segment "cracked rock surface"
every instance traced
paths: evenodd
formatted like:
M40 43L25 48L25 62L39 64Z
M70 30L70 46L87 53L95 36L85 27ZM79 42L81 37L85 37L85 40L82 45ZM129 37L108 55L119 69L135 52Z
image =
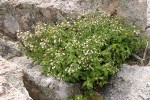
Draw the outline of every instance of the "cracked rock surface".
M32 100L32 99L29 95L25 87L24 86L23 81L23 77L22 79L23 75L22 70L15 64L7 61L1 57L0 58L0 100Z
M28 58L24 56L22 57L16 57L10 60L12 62L17 64L22 67L22 68L24 72L24 80L25 86L34 100L64 100L70 96L74 95L75 94L79 94L81 93L80 88L80 84L76 83L76 84L69 83L55 79L54 77L47 77L40 71L40 67L42 67L38 65L34 65L30 59L26 59Z
M150 66L138 67L140 66L135 65L131 66L126 64L124 64L121 68L119 72L117 73L116 77L112 78L109 85L105 87L105 93L104 91L105 97L104 95L104 100L149 100L150 98Z

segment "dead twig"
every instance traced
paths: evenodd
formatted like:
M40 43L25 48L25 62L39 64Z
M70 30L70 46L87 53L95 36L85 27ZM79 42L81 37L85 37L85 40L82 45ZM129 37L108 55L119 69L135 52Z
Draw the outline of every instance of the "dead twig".
M148 42L147 40L146 48L145 48L143 56L143 60L146 60L146 56L148 47Z
M144 62L143 59L134 53L130 54L137 60L140 61L141 65L144 66Z

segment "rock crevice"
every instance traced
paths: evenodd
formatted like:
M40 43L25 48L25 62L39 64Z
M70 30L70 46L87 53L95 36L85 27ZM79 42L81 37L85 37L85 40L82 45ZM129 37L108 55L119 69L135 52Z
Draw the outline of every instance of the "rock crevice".
M25 87L24 86L22 78L23 76L22 70L15 64L7 61L1 57L0 58L0 100L32 100L32 99L29 95Z
M58 80L53 77L47 77L40 71L39 70L41 66L37 65L33 65L32 61L31 60L26 58L27 57L16 57L10 60L11 61L17 64L23 68L24 74L24 80L25 86L29 92L29 93L34 100L64 100L68 97L76 94L80 94L81 93L80 88L81 85L77 83L76 84L63 82Z

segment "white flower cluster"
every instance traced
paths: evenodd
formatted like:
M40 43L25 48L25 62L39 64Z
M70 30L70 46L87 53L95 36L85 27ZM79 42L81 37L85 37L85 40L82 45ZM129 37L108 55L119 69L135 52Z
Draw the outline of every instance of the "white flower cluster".
M123 28L119 21L115 21L116 19L112 20L111 18L107 18L106 16L99 16L91 15L87 16L83 15L84 16L78 16L76 20L75 19L71 20L66 20L59 24L54 26L41 23L36 24L38 25L33 26L34 28L35 33L32 33L28 31L26 32L19 32L18 37L22 39L25 46L29 47L33 54L30 53L33 58L40 64L43 66L44 72L48 75L52 75L58 78L59 79L66 79L70 81L71 78L74 82L79 77L83 78L82 76L86 77L90 72L95 73L97 73L95 79L97 78L97 74L105 80L107 76L107 75L103 77L102 75L111 72L116 72L117 67L114 71L113 68L115 64L116 63L114 59L111 60L111 56L117 55L116 53L112 54L113 50L108 50L112 42L116 42L117 41L122 42L122 37L120 40L119 36L125 36L121 34L127 34L131 31L126 30L126 28ZM110 57L109 58L105 57L104 58L105 55ZM117 59L117 61L119 60L121 59ZM89 76L92 77L94 76Z
M34 35L38 35L41 34L41 33L46 31L47 29L46 28L47 24L40 22L39 22L35 25L33 25L33 28L35 32Z

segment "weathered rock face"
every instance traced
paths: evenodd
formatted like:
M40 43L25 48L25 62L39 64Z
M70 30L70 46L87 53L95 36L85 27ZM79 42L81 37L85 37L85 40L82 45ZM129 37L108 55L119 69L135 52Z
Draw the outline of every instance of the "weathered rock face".
M104 99L105 100L149 100L150 98L150 66L142 67L140 67L136 65L135 66L131 66L124 64L118 73L116 77L112 78L110 82L112 82L106 88Z
M147 0L147 25L150 26L150 0Z
M30 60L25 57L17 57L22 55L21 51L16 47L18 47L17 44L7 39L4 39L4 36L1 36L0 41L0 56L2 56L6 59L12 61L16 64L20 66L18 67L14 67L14 68L13 72L16 68L16 72L19 70L22 69L23 71L23 73L15 74L11 74L11 71L8 72L8 78L14 77L14 76L18 77L22 77L23 75L23 81L26 88L29 92L29 93L33 98L35 100L64 100L64 98L66 98L75 94L79 94L80 92L80 84L71 84L62 81L58 81L58 80L52 77L48 77L44 76L40 70L40 66L34 65L31 60ZM3 67L1 67L1 60L0 62L0 70L2 71L6 69ZM19 82L17 81L15 79L14 83L16 81L16 84ZM1 78L1 74L0 72L0 76ZM9 67L11 65L10 63ZM22 76L19 75L21 74ZM4 72L5 74L5 71ZM17 69L18 68L18 70Z
M98 3L100 9L98 10L102 10L109 14L115 13L120 16L124 17L130 24L139 25L143 27L144 28L145 28L147 20L147 1L149 0L102 0L98 2ZM115 11L116 9L116 13Z
M24 84L27 89L28 90L30 95L32 96L34 100L64 100L64 98L66 98L75 94L79 94L80 92L80 84L70 84L65 82L59 81L52 77L48 77L44 76L40 70L39 71L40 66L34 66L30 60L25 57L21 57L15 58L18 56L20 56L21 52L19 51L17 47L18 47L17 44L8 40L3 40L5 39L1 38L0 45L0 55L10 60L19 65L17 68L12 65L14 64L8 63L14 68L13 71L17 70L15 71L16 74L12 74L12 72L10 71L7 72L8 76L6 76L10 79L13 77L20 77L22 78L23 76L23 80L20 81L24 81ZM0 61L0 70L5 73L5 67L1 67L2 63L4 64L4 62L1 62L1 59ZM15 79L14 78L13 84L17 84L19 82ZM16 73L21 69L23 69L24 73ZM18 94L14 94L14 96L19 95L19 91ZM7 65L7 61L5 59L5 63ZM3 98L6 96L8 95L3 95ZM11 100L18 100L15 98ZM1 71L0 73L0 78L1 76ZM8 99L3 99L1 100L6 100ZM20 98L22 97L17 97ZM21 74L21 76L19 75ZM13 91L15 91L14 89ZM23 98L22 100L24 100Z
M30 30L32 25L39 21L45 22L48 23L56 23L56 22L64 19L64 15L65 17L68 13L75 12L83 12L84 9L86 9L86 11L89 11L91 6L87 3L81 4L80 5L76 3L80 0L42 0L5 0L1 0L0 5L0 31L13 38L14 40L16 37L16 35L15 35L18 30L25 31Z
M147 0L118 0L120 1L118 6L117 9L117 14L126 18L128 21L129 22L135 25L140 25L144 27L142 28L145 28L147 21L146 23L147 19L147 11L146 13L147 9Z
M79 94L80 92L80 84L76 84L68 83L61 81L58 80L52 77L46 77L45 74L44 76L40 70L39 72L40 66L36 65L32 65L34 64L30 60L25 57L16 57L12 59L11 60L11 61L17 64L23 68L24 72L24 80L25 86L29 92L30 96L35 100L64 100L70 96L74 95L75 94Z
M25 87L24 88L23 79L23 74L21 69L16 65L5 60L1 57L0 58L0 100L32 100L29 96L29 95Z
M17 56L21 56L22 54L22 52L16 47L18 47L17 43L13 42L8 39L5 39L5 35L4 37L0 32L0 56L1 56L6 59L10 59Z
M93 12L97 10L101 11L105 11L109 13L113 13L116 9L117 14L122 16L128 19L130 23L140 25L142 25L144 28L146 24L146 12L147 4L146 0L112 0L112 2L109 0L1 0L0 3L0 31L14 39L16 39L16 33L18 30L25 31L30 30L32 25L39 21L45 22L48 23L55 23L64 19L64 17L71 14L72 13L77 13L79 14Z

